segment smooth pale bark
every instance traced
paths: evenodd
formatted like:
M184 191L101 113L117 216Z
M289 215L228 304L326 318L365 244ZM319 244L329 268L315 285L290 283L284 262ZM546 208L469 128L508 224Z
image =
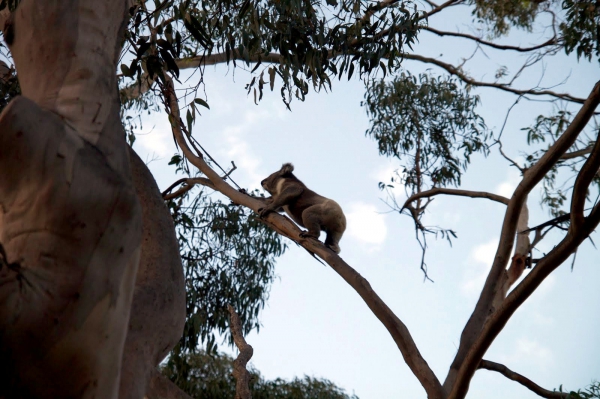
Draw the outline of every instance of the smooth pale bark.
M6 35L16 65L23 96L15 99L0 115L0 242L7 253L0 271L0 398L114 398L118 396L120 368L140 251L142 220L140 205L132 186L123 128L120 123L115 71L120 47L119 36L124 26L127 0L23 0L14 14Z
M173 221L152 174L132 149L130 153L132 178L142 208L143 222L141 255L136 279L128 331L123 354L119 399L134 398L138 399L151 392L152 386L161 387L173 385L168 379L161 384L151 384L150 380L155 373L158 365L181 338L185 321L185 291L183 271ZM178 391L178 387L174 386L167 391Z

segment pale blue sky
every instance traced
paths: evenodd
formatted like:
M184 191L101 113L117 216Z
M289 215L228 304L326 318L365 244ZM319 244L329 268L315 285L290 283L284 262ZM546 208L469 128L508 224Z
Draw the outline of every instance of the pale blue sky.
M277 91L267 94L258 107L243 89L249 75L223 66L208 69L205 79L210 111L206 110L194 129L195 138L224 166L234 161L238 167L233 177L242 187L259 188L259 181L286 162L294 162L297 176L316 191L339 202L348 216L348 229L341 242L341 256L369 280L374 289L407 325L420 350L440 379L444 379L458 345L460 333L473 308L494 253L505 207L491 201L438 197L431 206L427 222L453 228L459 235L451 249L445 241L429 239L428 268L435 283L424 283L419 266L420 253L410 218L388 212L376 183L387 179L398 163L378 156L376 143L364 136L369 123L361 102L365 86L358 80L335 82L333 93L309 94L306 102L293 101L292 112L286 110ZM254 348L253 364L268 378L309 375L325 377L363 399L424 398L425 393L404 362L391 337L358 296L334 271L316 261L292 243L288 252L277 263L275 280L267 306L261 315L262 329L246 338ZM582 388L600 377L600 318L600 254L587 242L580 249L573 273L569 263L560 267L516 313L484 358L501 363L549 389L563 384L568 389ZM133 147L146 159L160 158L149 164L162 189L177 179L165 163L175 151L167 119L162 114L146 118L144 132ZM462 184L464 188L510 194L520 175L493 151L489 158L476 157ZM568 83L557 88L585 98L600 75L597 63L577 62L572 58L559 55L548 60L542 85L558 84L570 73ZM537 398L532 392L494 372L478 371L472 383L468 398ZM547 111L549 104L523 101L513 112L505 130L506 150L517 159L525 140L521 128L531 124L536 115ZM441 39L424 32L415 51L454 62L471 54L473 48L453 39ZM482 105L479 109L490 128L498 131L515 96L481 88ZM512 54L501 55L488 49L489 60L478 54L467 67L475 78L490 80L501 63L513 70L522 59ZM432 20L433 26L464 30L468 15L463 7L442 21ZM531 226L549 219L539 207L539 190L530 198ZM516 82L528 86L528 80L539 81L540 65ZM424 70L424 66L405 60L405 67L415 74ZM544 39L541 34L522 44ZM549 240L542 249L552 248ZM399 200L406 199L401 190Z

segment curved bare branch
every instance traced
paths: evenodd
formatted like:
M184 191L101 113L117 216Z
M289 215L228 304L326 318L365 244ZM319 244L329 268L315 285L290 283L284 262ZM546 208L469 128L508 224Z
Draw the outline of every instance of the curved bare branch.
M523 89L517 89L507 85L499 83L487 82L478 81L468 76L458 68L453 65L441 61L434 58L422 56L417 54L411 54L407 53L403 55L404 59L407 59L435 65L445 70L452 75L457 77L464 82L472 86L493 88L519 95L549 96L568 101L583 104L586 99L579 98L566 93L560 93L549 90Z
M443 31L427 26L421 27L421 31L422 30L430 32L442 37L445 36L456 37L468 39L478 43L495 49L504 50L510 50L520 52L529 52L537 50L554 45L558 44L558 39L555 37L552 38L543 43L529 47L524 47L508 45L503 45L484 40L478 37L473 35L456 32Z
M447 188L435 188L428 190L424 191L411 195L406 201L402 208L403 209L407 207L410 203L418 199L423 198L428 198L434 196L443 194L444 195L458 196L474 198L483 198L502 203L506 205L509 203L509 199L503 196L487 192Z
M183 195L193 188L195 185L200 184L214 189L214 186L210 180L205 178L184 178L177 181L167 188L162 194L164 200L169 200L181 197ZM171 190L181 184L186 184L182 187L176 191L170 194Z
M484 369L497 372L503 375L509 379L519 383L540 396L549 399L564 399L568 397L567 393L552 391L543 388L524 376L511 370L504 365L486 360L482 360L479 365L479 369Z

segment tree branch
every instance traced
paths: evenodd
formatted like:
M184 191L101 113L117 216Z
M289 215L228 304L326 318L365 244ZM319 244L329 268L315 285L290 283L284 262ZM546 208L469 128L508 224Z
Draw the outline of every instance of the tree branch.
M443 62L436 59L415 54L406 53L402 55L404 59L412 60L435 65L445 70L452 75L456 76L465 83L473 86L493 88L519 95L551 96L560 99L577 103L584 103L585 99L573 96L567 93L561 93L549 90L521 89L517 89L505 84L479 81L469 77L458 68L448 63ZM214 65L226 62L227 58L226 53L219 53L206 56L199 56L176 60L177 65L180 69L195 68L201 65ZM265 55L253 55L246 58L240 55L237 50L232 50L230 54L230 60L240 60L250 62L258 62L259 60L264 63L280 63L281 59L281 55L277 53L269 53ZM330 51L329 57L332 58L338 55Z
M430 399L439 399L443 397L441 384L420 353L410 333L404 324L372 289L368 281L337 255L318 240L300 236L301 230L289 219L275 212L271 212L263 220L266 224L280 234L293 240L308 251L318 256L331 266L361 297L374 314L386 328L394 340L407 364L426 391ZM244 206L256 212L264 206L264 200L252 197L236 190L226 182L205 162L203 158L193 153L185 140L181 127L183 123L180 119L177 101L174 91L172 81L168 77L167 85L162 88L174 136L184 155L190 162L209 178L214 185L215 189L236 203Z
M246 341L242 333L241 321L239 317L232 306L228 304L228 310L230 314L230 326L231 334L235 344L240 352L238 356L234 361L234 366L233 375L236 380L236 392L235 399L251 399L252 397L249 387L249 385L251 374L247 371L246 366L253 354L253 348Z
M595 144L590 155L583 165L576 179L573 189L573 193L571 201L571 222L569 228L571 230L576 231L583 222L584 218L584 207L588 192L588 189L590 184L600 168L600 141L597 136Z
M512 250L519 216L526 197L533 188L572 145L586 125L600 102L600 82L598 82L572 122L565 131L540 159L537 163L527 170L509 202L502 228L500 240L493 264L475 309L463 332L458 352L443 387L450 392L449 399L464 398L468 390L469 383L482 357L491 343L517 308L543 280L547 274L542 273L542 277L534 278L541 275L539 270L553 270L568 257L584 238L570 234L556 247L545 257L538 264L502 303L500 310L494 308L493 303L501 284L501 276L504 272ZM551 266L539 267L551 261ZM583 224L589 227L587 221ZM577 242L574 247L571 242Z
M431 27L427 26L423 26L420 30L428 31L437 35L441 37L445 36L465 38L476 42L483 45L496 49L503 50L511 50L519 52L529 52L537 50L546 47L557 44L558 42L557 38L554 37L545 42L538 45L533 46L529 47L524 47L508 45L502 45L487 41L480 38L476 36L457 32L441 31Z
M383 0L371 6L366 9L365 13L360 19L361 22L367 22L373 14L383 9L391 6L397 3L400 0Z
M456 5L462 3L462 0L450 0L438 6L436 6L430 11L425 13L420 19L428 18L436 14L446 8L450 6ZM429 2L428 3L433 6L434 4L435 3Z
M534 292L550 273L560 266L597 227L600 222L600 205L596 205L575 235L571 230L561 242L544 257L538 261L537 265L507 297L498 310L493 314L485 325L477 340L472 346L457 377L455 386L447 399L464 398L472 375L470 368L473 363L480 364L476 359L481 359L491 344L521 304Z
M412 195L407 199L402 208L403 209L407 207L410 203L421 198L427 198L438 195L442 194L446 195L467 197L474 198L484 198L501 203L508 205L509 199L505 197L491 193L487 192L463 190L462 189L442 188L434 188L429 190L423 191Z
M592 151L593 146L591 145L586 148L579 150L563 154L563 155L560 160L567 160L587 155L591 153Z
M169 200L174 199L180 197L193 188L195 185L200 184L206 186L210 188L215 189L214 185L209 179L203 178L184 178L177 181L167 188L162 194L164 200ZM170 191L179 185L185 183L186 185L182 187L173 193L170 193Z
M486 360L481 360L478 368L497 372L503 375L509 379L519 383L540 396L549 399L564 399L568 397L567 393L552 391L543 388L524 376L513 371L501 364Z
M202 65L205 66L214 65L227 62L227 53L218 53L205 56L198 56L176 60L177 65L180 69L195 68ZM230 60L239 60L251 62L256 62L260 61L266 63L279 63L281 60L281 54L272 52L264 55L252 55L246 59L240 53L236 48L230 52Z
M464 82L470 85L480 87L488 87L493 88L519 95L545 95L568 101L579 103L584 103L585 99L575 97L567 93L559 93L549 90L543 90L527 89L523 90L514 88L504 84L478 81L469 77L458 68L452 65L433 58L423 56L416 54L405 53L402 58L435 65L445 70L452 75L457 77Z

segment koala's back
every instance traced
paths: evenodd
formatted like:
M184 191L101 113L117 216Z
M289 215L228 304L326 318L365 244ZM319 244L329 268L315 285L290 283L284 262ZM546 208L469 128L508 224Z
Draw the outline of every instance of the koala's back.
M322 196L309 189L304 186L304 191L296 200L283 207L284 211L298 224L303 227L307 227L303 221L307 216L304 212L308 210L310 217L318 219L318 223L322 226L324 231L333 230L343 232L346 227L346 220L342 209L338 203L333 200Z
M321 203L328 200L328 199L320 195L309 189L303 184L298 181L296 182L289 182L292 184L302 184L303 188L302 194L293 201L283 207L284 211L298 224L303 227L305 227L302 219L302 215L305 210L310 207Z

